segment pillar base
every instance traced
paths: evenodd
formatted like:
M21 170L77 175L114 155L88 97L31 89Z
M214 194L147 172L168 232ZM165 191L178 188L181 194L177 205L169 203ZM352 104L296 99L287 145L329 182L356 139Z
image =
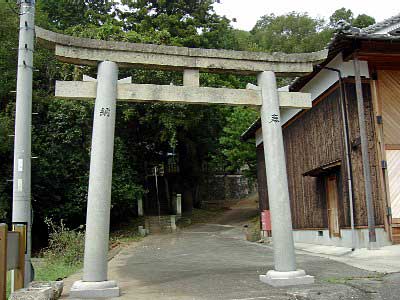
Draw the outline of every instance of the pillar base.
M115 281L109 280L111 281L91 282L85 282L80 280L75 282L72 286L70 292L70 298L77 299L75 298L82 299L105 298L111 298L120 296L120 290Z
M274 271L276 270L269 270L266 275L260 275L260 281L261 281L275 287L279 287L295 285L314 284L314 276L306 275L305 270L300 270L284 272Z

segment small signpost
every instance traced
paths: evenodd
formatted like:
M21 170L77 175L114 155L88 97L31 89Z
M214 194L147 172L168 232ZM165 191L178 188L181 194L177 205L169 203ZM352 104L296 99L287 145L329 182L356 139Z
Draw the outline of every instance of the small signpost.
M269 231L269 234L272 229L271 224L271 220L270 211L268 210L264 210L261 212L262 230L265 231ZM271 235L267 235L269 236Z
M0 224L0 299L2 300L6 299L6 295L7 265L7 233L8 229L6 224Z
M13 231L9 232L7 224L1 223L0 226L0 300L6 300L7 275L7 271L14 270L14 285L13 289L16 290L20 289L24 287L24 272L25 264L26 242L26 224L17 224L13 225Z

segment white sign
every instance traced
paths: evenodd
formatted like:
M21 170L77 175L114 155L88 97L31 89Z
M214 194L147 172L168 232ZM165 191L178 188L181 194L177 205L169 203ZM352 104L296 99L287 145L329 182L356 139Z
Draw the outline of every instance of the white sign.
M23 188L23 180L22 179L18 179L17 184L18 192L22 192Z
M18 159L18 170L19 172L23 172L23 164L24 160L22 159Z

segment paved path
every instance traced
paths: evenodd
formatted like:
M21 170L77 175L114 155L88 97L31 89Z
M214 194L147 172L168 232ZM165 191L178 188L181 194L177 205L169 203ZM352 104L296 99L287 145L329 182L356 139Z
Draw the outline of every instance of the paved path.
M119 284L122 289L122 299L139 299L143 300L158 299L174 299L178 300L195 299L289 299L320 299L376 299L366 297L365 293L348 285L332 284L328 282L340 282L343 277L359 277L376 276L372 273L326 259L307 255L297 255L299 267L307 270L308 274L316 275L317 283L311 286L295 287L287 289L276 289L260 282L257 277L273 267L272 249L238 239L242 235L239 229L225 225L216 225L208 224L193 226L175 235L168 235L150 236L143 242L136 246L126 248L110 262L110 278L118 280ZM296 298L296 294L305 296Z
M122 292L121 300L220 300L261 300L265 299L290 300L348 300L393 300L400 299L400 274L392 274L384 277L383 274L362 270L330 259L297 253L298 267L306 270L308 274L316 276L316 283L308 286L299 286L282 289L273 288L259 281L258 276L273 268L273 253L271 247L245 241L242 226L251 216L251 209L229 211L225 216L215 220L218 224L193 225L175 234L149 236L142 241L125 248L109 263L109 278L117 280ZM80 278L79 273L66 280L66 289L68 292L70 283ZM67 292L62 299L68 297Z
M295 245L296 249L304 251L311 255L327 258L366 270L384 273L395 273L400 272L400 245L394 245L381 247L380 249L374 250L369 250L365 248L359 249L352 251L351 248L329 246L300 243L296 243Z

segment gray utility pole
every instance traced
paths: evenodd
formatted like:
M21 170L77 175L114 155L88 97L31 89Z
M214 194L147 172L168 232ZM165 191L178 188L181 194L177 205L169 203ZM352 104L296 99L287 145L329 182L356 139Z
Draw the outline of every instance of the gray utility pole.
M33 65L34 39L34 28L35 0L20 0L20 20L19 35L18 58L17 84L16 103L15 129L14 152L13 189L12 223L23 223L27 225L27 247L25 255L25 279L24 284L26 287L31 280L31 187L31 130L32 108L32 87Z
M365 122L365 111L363 95L362 90L362 83L360 73L360 66L358 58L354 58L354 65L355 79L358 110L359 124L361 144L361 148L363 168L364 181L366 202L368 219L369 241L368 249L377 249L375 226L374 208L372 200L372 192L371 181L370 166L369 157L368 140Z

